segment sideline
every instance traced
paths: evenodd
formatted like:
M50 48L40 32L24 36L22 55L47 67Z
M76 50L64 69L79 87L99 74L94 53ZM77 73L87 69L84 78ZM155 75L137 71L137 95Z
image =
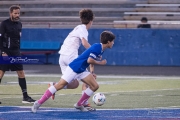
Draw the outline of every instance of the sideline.
M144 76L146 75L141 76L137 75L137 76L132 75L134 76L126 75L128 76L124 75L97 75L97 78L130 78L143 79L147 78L148 79L180 79L180 76ZM25 76L30 77L59 77L59 78L63 75L59 74L28 74ZM5 74L4 77L17 77L17 74Z

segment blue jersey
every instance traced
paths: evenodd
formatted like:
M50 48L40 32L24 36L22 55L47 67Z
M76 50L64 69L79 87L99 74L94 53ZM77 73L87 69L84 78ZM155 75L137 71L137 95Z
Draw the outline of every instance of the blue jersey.
M90 57L96 60L98 60L98 59L103 53L102 48L102 44L100 43L96 43L94 44L90 47L90 48L86 50L79 56L69 64L69 66L73 71L77 73L81 73L84 72L89 65L89 63L87 63L88 58Z

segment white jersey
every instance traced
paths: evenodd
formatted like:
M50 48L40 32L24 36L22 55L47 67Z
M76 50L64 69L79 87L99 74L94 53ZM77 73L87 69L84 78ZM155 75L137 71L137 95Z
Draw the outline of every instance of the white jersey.
M81 41L82 38L86 39L88 42L88 32L85 25L83 24L76 26L69 34L64 41L59 52L59 54L64 55L71 55L73 54L78 55L78 50L82 42Z

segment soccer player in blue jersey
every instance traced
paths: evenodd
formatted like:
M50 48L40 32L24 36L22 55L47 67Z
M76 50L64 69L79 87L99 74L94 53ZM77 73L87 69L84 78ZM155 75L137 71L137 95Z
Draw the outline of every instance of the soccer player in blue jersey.
M112 32L108 31L105 31L101 33L100 39L101 43L97 43L93 44L90 48L84 51L79 57L72 61L66 69L65 72L58 83L53 86L49 87L41 98L35 102L31 109L33 113L34 112L35 113L40 106L47 100L56 92L59 90L60 90L69 83L75 78L79 80L80 80L88 85L88 87L84 92L84 93L79 100L74 106L75 108L80 110L83 111L88 111L88 109L83 106L84 102L88 100L93 93L99 88L99 86L97 82L91 73L86 69L90 64L93 65L97 64L98 65L104 65L107 63L106 59L103 59L102 61L101 57L105 49L110 48L112 48L113 44L114 44L115 36Z

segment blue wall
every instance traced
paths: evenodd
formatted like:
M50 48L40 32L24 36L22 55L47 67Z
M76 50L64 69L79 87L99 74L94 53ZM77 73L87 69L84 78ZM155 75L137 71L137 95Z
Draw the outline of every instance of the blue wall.
M107 29L113 32L116 36L116 38L115 43L113 48L109 50L106 50L103 56L103 57L107 59L108 63L108 65L133 65L154 66L180 66L180 30L168 30L160 29L162 30L152 29ZM31 41L35 40L48 41L60 41L61 44L68 34L72 29L23 29L22 34L22 39L20 40L26 40ZM90 30L89 31L89 35L88 39L91 44L98 42L99 42L100 33L106 29L92 29ZM54 64L58 64L58 59L59 55L52 55L50 59ZM82 46L79 51L81 54L84 49Z

